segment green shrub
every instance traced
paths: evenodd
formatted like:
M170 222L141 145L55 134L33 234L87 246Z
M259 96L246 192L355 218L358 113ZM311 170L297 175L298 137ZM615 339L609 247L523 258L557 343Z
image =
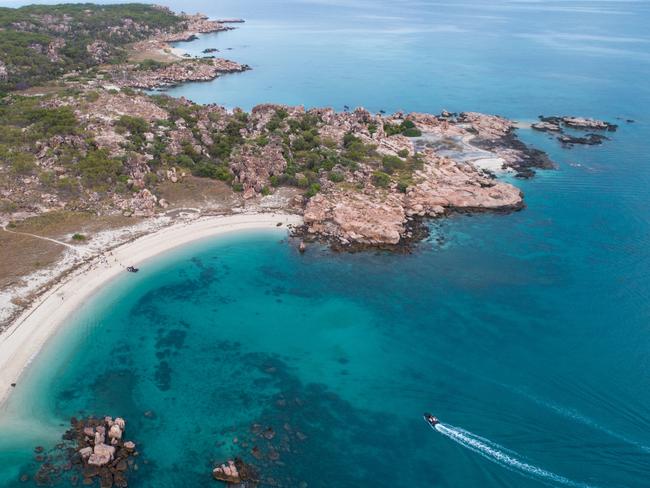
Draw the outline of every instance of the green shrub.
M85 235L84 234L76 233L74 235L73 233L72 239L75 241L84 241L87 239Z
M199 177L206 177L223 181L228 181L232 180L233 176L226 164L216 164L206 161L202 161L195 166L192 170L192 175Z
M70 107L44 108L39 107L29 111L26 115L28 121L32 123L32 132L38 137L50 137L54 135L63 135L74 134L78 132L78 122L74 113Z
M331 182L338 183L344 181L345 177L344 176L341 172L333 171L331 172L330 172L328 177Z
M155 186L158 182L158 178L155 172L148 172L144 177L144 182L147 187L151 187Z
M404 120L401 124L397 125L392 124L388 123L389 122L384 123L384 130L388 136L396 135L401 134L408 137L418 137L422 135L421 131L417 129L415 123L410 120Z
M76 180L68 177L64 177L56 179L56 188L61 192L70 195L76 195L79 191L79 186Z
M408 128L403 131L402 134L407 137L418 137L422 136L422 133L419 129L415 128Z
M409 153L408 149L402 149L397 153L399 157L404 158L408 157Z
M9 156L9 160L11 165L11 168L14 173L24 175L32 173L36 166L35 159L33 155L29 153L21 152L17 152L19 153L14 153Z
M87 93L85 97L87 101L92 103L98 100L100 96L98 92L96 91L91 91Z
M86 185L99 190L108 189L111 183L115 183L118 176L123 172L123 166L121 161L109 157L108 153L105 149L91 150L90 152L76 164L76 170Z
M382 158L382 166L385 173L391 174L395 171L404 168L405 164L403 160L399 157L390 155L387 155Z
M391 179L389 175L381 171L375 171L373 174L373 184L378 187L385 188L387 188L390 184Z
M410 185L410 181L406 179L400 179L397 184L397 188L399 192L404 193L406 193L407 190Z
M308 198L310 198L314 196L319 192L321 188L320 184L316 183L312 183L305 194Z
M404 120L401 125L402 129L402 130L415 128L416 126L414 122L410 120Z
M123 115L115 122L115 126L123 131L127 131L134 135L142 135L150 130L150 126L148 122L144 119L140 117L136 117L127 115Z
M137 65L137 69L145 71L150 71L157 70L166 66L166 63L161 62L151 59L145 59Z
M344 136L343 142L345 150L341 155L345 158L354 161L362 161L375 154L375 146L365 144L358 138L352 134L348 133Z
M49 187L53 186L56 180L56 176L54 172L52 171L42 171L39 175L39 180L43 186L48 187Z

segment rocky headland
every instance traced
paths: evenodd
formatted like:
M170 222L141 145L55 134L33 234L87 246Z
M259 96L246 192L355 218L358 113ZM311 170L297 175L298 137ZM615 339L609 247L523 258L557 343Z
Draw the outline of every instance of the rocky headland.
M202 58L200 59L185 59L166 64L153 65L141 64L134 65L130 64L116 66L108 71L111 81L117 86L144 89L159 89L178 85L188 82L200 82L211 81L224 74L242 72L250 69L249 65L244 65L222 58Z
M398 249L426 236L425 220L460 212L509 212L524 208L523 196L511 177L506 181L501 175L529 178L538 170L555 167L545 153L522 142L515 124L503 117L473 112L429 114L423 113L373 113L360 107L354 110L261 104L249 111L229 110L214 104L202 105L162 95L150 96L142 91L192 81L205 81L249 67L221 58L183 58L173 53L172 42L187 42L202 34L232 29L227 20L211 20L203 15L176 14L162 7L129 4L121 6L24 7L0 19L0 36L15 32L48 36L49 42L28 47L24 55L12 60L0 52L0 77L10 89L0 106L0 130L5 135L0 148L0 221L6 238L18 242L35 232L15 232L15 227L28 228L35 221L93 221L110 218L122 223L142 218L142 225L168 215L231 213L247 211L283 211L302 215L304 224L296 233L303 241L320 240L345 250L375 247ZM542 117L532 128L553 134L564 145L601 143L617 126L586 117ZM39 89L33 86L35 82L52 79L53 73L30 75L20 63L35 52L34 65L58 66L56 81ZM83 32L92 42L75 38L74 32ZM8 283L16 283L13 270L8 268ZM23 85L32 87L26 91L15 91ZM79 58L65 60L70 52Z
M276 193L282 186L294 187L301 192L285 206L304 215L304 234L344 246L365 245L389 246L414 240L413 225L424 217L439 217L452 212L512 211L523 207L523 195L516 187L495 177L506 172L521 176L533 175L533 169L553 166L544 153L529 148L518 139L512 122L497 116L473 113L431 115L418 113L374 114L362 108L350 112L266 104L253 108L252 112L230 111L216 105L198 105L186 100L121 91L99 79L77 85L75 95L62 94L31 101L38 109L67 114L85 128L81 135L76 128L49 136L37 136L29 149L35 168L0 188L2 197L26 211L39 212L71 208L149 217L173 203L157 196L157 186L164 181L176 183L188 175L224 180L246 201ZM64 181L75 189L64 192L60 185ZM45 182L35 175L52 175Z

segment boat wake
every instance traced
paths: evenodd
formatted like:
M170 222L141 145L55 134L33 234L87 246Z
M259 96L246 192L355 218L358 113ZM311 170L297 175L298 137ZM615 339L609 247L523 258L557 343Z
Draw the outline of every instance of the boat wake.
M644 444L612 430L589 417L586 416L574 409L569 408L550 402L538 398L522 390L514 390L523 394L538 404L550 409L559 415L574 420L599 431L603 432L613 438L637 447L646 453L650 453L650 447Z
M516 453L510 451L499 445L465 430L446 424L440 423L432 427L432 428L464 447L480 455L486 459L499 465L511 471L519 473L530 478L576 488L596 488L585 483L574 481L523 461L519 457Z

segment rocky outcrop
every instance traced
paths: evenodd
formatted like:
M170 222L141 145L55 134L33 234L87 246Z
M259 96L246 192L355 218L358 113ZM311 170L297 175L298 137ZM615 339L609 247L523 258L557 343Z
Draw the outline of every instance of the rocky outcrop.
M591 118L568 116L539 116L540 122L535 123L531 126L534 130L554 133L561 144L568 147L578 144L581 145L598 145L609 139L601 134L590 133L583 136L567 133L564 129L571 129L575 131L599 131L616 132L618 125L605 121Z
M96 40L86 46L86 49L96 63L101 64L106 62L110 59L112 52L110 45L106 42L101 40Z
M236 458L233 460L229 460L213 469L213 478L219 481L225 482L228 484L238 485L242 483L251 482L255 482L255 474L250 466L246 465L240 458Z
M591 118L571 116L549 116L551 117L540 116L539 118L541 122L550 123L559 126L563 125L570 128L582 130L600 130L613 132L617 130L618 126L615 124L605 121Z
M62 60L60 52L66 45L65 39L61 38L56 38L50 42L47 48L47 54L49 61L54 63Z
M123 441L126 426L126 422L121 418L106 417L99 419L91 417L83 420L71 419L71 428L62 436L63 442L57 445L55 453L45 453L43 447L38 447L34 450L38 453L37 460L43 463L33 479L40 486L52 486L57 485L66 479L70 484L94 485L97 479L101 488L110 488L114 486L123 488L128 486L127 474L130 468L135 466L134 458L138 456L134 441Z
M224 25L221 21L210 20L208 16L198 13L200 14L183 14L183 27L181 31L167 34L159 37L165 42L182 42L194 40L198 34L230 30L233 28Z
M496 211L515 210L523 207L523 196L520 190L512 185L502 182L482 173L470 164L459 164L449 159L436 157L430 154L426 156L428 161L421 171L416 172L415 177L417 183L407 189L405 200L406 213L410 216L416 215L433 217L441 215L448 211Z
M131 216L150 217L154 215L159 202L158 198L149 190L145 188L132 194L131 197L124 197L118 194L113 194L113 200L114 206L120 210L124 216Z
M381 245L397 245L405 232L406 216L403 200L400 196L391 192L381 191L368 186L364 191L346 190L336 190L319 194L310 199L305 209L303 219L308 232L319 237L342 245L359 244L376 246Z
M602 144L606 140L608 140L608 138L600 134L591 133L584 136L576 136L572 135L564 134L558 136L558 140L565 146L569 146L577 144L584 145L598 145Z
M461 161L475 161L477 166L483 166L482 162L490 162L486 165L489 170L507 170L515 172L518 177L532 177L537 168L549 169L555 167L544 152L528 147L517 138L514 123L502 117L474 112L464 112L458 115L447 112L440 115L414 113L401 117L414 122L423 135L414 142L418 151L427 148L432 149L447 157Z
M561 126L557 123L545 121L541 121L531 125L532 129L543 132L561 132L562 130Z
M404 194L395 186L383 190L368 184L361 190L332 188L312 197L307 203L304 214L305 229L308 233L345 246L358 244L376 246L395 245L413 238L409 222L418 217L438 217L450 211L507 211L520 209L523 205L523 196L519 189L509 184L498 181L469 164L460 164L450 159L438 157L430 151L424 157L426 162L421 170L415 172L413 179L415 183L407 188Z
M234 155L231 159L230 168L235 176L235 183L241 184L244 194L244 198L254 197L256 193L262 192L263 188L270 186L270 180L271 176L282 174L287 165L286 161L283 154L281 145L277 143L270 143L261 148L248 145L244 145L239 152Z
M223 74L247 71L250 67L226 59L214 58L212 59L188 59L165 65L157 69L145 70L128 65L121 65L111 70L112 79L117 85L145 89L150 89L174 86L186 82L210 81Z

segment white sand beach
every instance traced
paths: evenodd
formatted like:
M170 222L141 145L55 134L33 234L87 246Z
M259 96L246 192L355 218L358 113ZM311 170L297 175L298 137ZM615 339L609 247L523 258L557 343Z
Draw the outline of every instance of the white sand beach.
M257 213L222 216L202 217L192 221L174 224L117 247L81 266L37 298L0 336L0 405L4 404L13 389L12 383L19 383L21 374L65 320L67 316L112 279L125 271L124 265L139 266L142 262L161 253L194 241L233 232L252 229L277 228L280 222L285 230L288 225L299 225L303 222L300 216L283 213Z

